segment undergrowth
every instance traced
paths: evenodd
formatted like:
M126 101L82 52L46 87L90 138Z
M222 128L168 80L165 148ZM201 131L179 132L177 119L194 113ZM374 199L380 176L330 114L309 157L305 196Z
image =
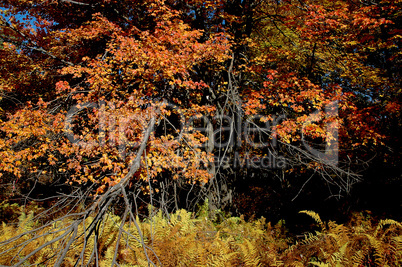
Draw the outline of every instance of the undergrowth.
M324 222L314 211L301 211L313 219L320 229L299 239L292 239L286 236L282 224L272 225L263 218L247 222L241 217L228 217L221 221L214 220L207 211L207 205L204 205L197 216L183 209L166 216L150 207L151 215L148 219L122 223L122 218L110 213L97 228L97 233L90 238L85 239L82 233L94 218L89 216L85 222L79 225L77 235L68 239L72 242L71 248L65 256L62 266L80 266L87 262L100 266L111 266L115 264L122 266L148 266L148 262L154 262L158 266L360 266L402 266L402 223L392 220L381 220L377 222L357 214L346 226L332 221ZM35 218L33 210L25 212L21 209L16 224L3 222L0 228L0 264L10 266L26 258L24 265L50 266L54 265L59 248L66 239L62 237L70 234L62 230L68 225L74 223L67 218L54 224L42 226ZM80 253L84 254L80 262L76 262ZM55 240L49 245L43 246L50 240Z

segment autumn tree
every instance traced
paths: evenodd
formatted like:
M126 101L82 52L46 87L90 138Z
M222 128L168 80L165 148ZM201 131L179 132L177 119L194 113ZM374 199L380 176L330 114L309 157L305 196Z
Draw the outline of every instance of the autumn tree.
M323 178L327 184L342 188L347 192L352 189L351 185L359 181L372 179L377 186L395 179L400 179L400 173L396 167L400 162L400 137L400 65L398 48L400 48L400 17L397 11L400 7L400 3L385 1L368 2L346 1L265 1L259 5L254 14L255 25L250 44L250 70L248 73L253 86L249 86L249 102L259 109L258 114L286 114L286 119L277 128L280 138L289 144L283 153L290 153L303 161L293 161L291 170L293 174L282 176L292 180L293 184L303 188L313 178ZM328 132L325 128L330 121L336 122L338 130L339 157L337 166L363 175L352 177L330 165L326 165L316 159L311 160L311 156L298 149L306 144L324 150L326 136ZM305 124L307 116L317 110L323 111L330 101L336 101L338 109L336 118L325 118L325 115L310 125ZM389 179L383 176L386 168ZM292 197L299 195L296 189Z
M88 228L86 233L88 237L94 234L105 213L118 199L122 199L124 213L134 219L132 198L128 200L126 190L128 186L133 195L139 191L151 197L159 191L154 186L162 176L194 186L206 184L212 176L207 167L212 160L211 153L201 149L201 144L206 140L205 136L193 130L187 120L201 112L214 112L214 107L200 103L207 84L197 76L196 67L207 64L219 71L229 57L229 36L223 33L210 33L201 40L202 31L191 29L180 17L180 12L167 7L163 1L125 2L40 2L2 2L3 14L1 28L5 41L2 51L2 91L6 96L2 103L4 111L1 126L1 169L3 182L13 186L7 193L15 194L25 186L31 186L26 192L31 194L37 183L50 184L70 184L72 190L62 192L76 204L88 205L84 213L71 214L77 221L66 228L66 233L76 234L76 225L84 222L87 217L94 212L98 213L95 220ZM18 103L9 102L13 95L18 96ZM27 14L27 20L21 20L18 14ZM160 202L157 206L164 208L169 202ZM59 261L63 261L65 253L61 253ZM65 202L56 202L57 209ZM71 241L62 250L67 251ZM176 122L168 118L176 116Z
M223 207L232 201L237 181L257 177L274 176L297 197L313 176L334 188L346 192L362 177L357 174L377 150L392 166L397 166L400 159L389 147L399 145L400 113L400 3L392 1L360 2L348 1L197 1L144 0L140 1L62 1L1 1L1 78L0 165L1 183L9 185L2 193L8 198L20 192L37 197L39 185L57 185L68 200L57 204L69 206L82 204L84 211L73 214L74 222L66 228L66 236L72 240L78 225L94 214L95 218L85 231L88 237L96 233L106 211L119 201L123 204L122 217L135 221L137 201L144 199L166 211L181 207L194 208L199 201L209 197L211 207ZM67 239L60 251L67 251L70 243ZM255 192L264 194L264 187L255 187Z

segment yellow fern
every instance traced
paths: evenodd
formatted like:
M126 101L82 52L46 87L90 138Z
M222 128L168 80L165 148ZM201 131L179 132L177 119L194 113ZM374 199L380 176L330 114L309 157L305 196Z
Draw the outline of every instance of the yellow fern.
M241 250L244 262L244 266L251 267L261 266L260 259L261 261L261 257L260 257L258 252L258 248L255 247L254 244L247 239L244 239L244 243L239 245L239 246Z
M322 230L325 230L325 226L321 219L319 215L313 211L305 210L301 211L298 213L303 213L308 215L314 219L320 226Z

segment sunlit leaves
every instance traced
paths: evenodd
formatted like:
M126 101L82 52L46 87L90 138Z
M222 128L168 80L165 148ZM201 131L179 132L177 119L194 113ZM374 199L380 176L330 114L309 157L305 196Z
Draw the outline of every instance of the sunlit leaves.
M164 175L189 182L205 183L213 176L208 169L213 161L213 151L207 153L203 143L210 141L205 134L195 130L185 121L205 115L217 127L221 127L215 118L218 114L238 116L245 121L258 117L259 123L269 123L280 116L284 117L270 128L271 136L288 145L299 146L304 138L317 143L333 142L338 137L328 133L327 124L339 125L339 138L348 147L355 148L382 145L385 138L380 126L384 120L397 119L401 108L399 72L401 31L398 27L400 3L382 0L378 4L346 1L262 1L249 6L244 0L239 8L226 1L162 1L158 0L130 1L87 1L81 5L71 2L10 1L2 4L8 11L2 10L1 38L5 38L0 50L0 90L3 103L0 150L2 160L1 171L12 179L46 171L55 177L64 177L68 183L97 184L99 193L121 180L135 157L151 118L157 118L157 128L150 138L136 180L153 181ZM326 108L335 102L340 113L326 114ZM16 19L21 12L27 13L27 20ZM250 149L240 142L236 149ZM243 35L250 26L253 30Z

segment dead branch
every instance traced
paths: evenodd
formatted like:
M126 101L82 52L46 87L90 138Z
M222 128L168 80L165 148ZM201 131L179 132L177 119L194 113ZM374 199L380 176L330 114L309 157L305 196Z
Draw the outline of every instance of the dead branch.
M54 266L61 266L70 248L76 245L78 239L84 237L82 250L74 266L82 266L91 264L94 260L97 266L99 262L99 257L97 249L97 240L99 233L99 226L106 217L107 212L112 206L117 197L123 196L125 207L123 219L119 227L118 241L112 265L118 265L116 261L118 244L123 233L135 238L132 234L123 229L128 215L138 231L140 238L138 242L142 244L146 256L150 265L155 266L148 254L153 249L145 244L143 235L132 210L132 206L127 196L125 188L130 180L140 167L142 155L144 154L147 144L156 123L156 119L154 116L150 121L141 144L126 176L117 184L111 187L103 194L99 198L96 202L82 212L70 213L55 219L43 225L18 235L0 243L0 247L4 247L13 244L11 248L5 249L0 253L0 257L18 248L18 252L10 263L14 266L21 266L25 264L27 260L46 247L51 247L58 242L57 250L53 248L54 254L51 258L55 256L56 260ZM39 246L23 258L19 258L18 254L31 242L40 239L46 238L52 235L52 239ZM63 200L58 203L60 209L68 203L70 205L75 199L75 206L87 198L77 190L72 195L66 196ZM72 222L54 231L43 233L42 230L56 223L64 223L68 218L72 218ZM84 253L88 248L88 241L91 237L95 237L95 243L92 249L90 259L85 264L84 259ZM85 220L90 216L95 217L87 227L85 224ZM78 226L82 224L84 229L84 233L78 233ZM22 242L21 238L28 235L34 236ZM18 259L18 263L13 263L14 259ZM65 201L70 197L71 201Z

